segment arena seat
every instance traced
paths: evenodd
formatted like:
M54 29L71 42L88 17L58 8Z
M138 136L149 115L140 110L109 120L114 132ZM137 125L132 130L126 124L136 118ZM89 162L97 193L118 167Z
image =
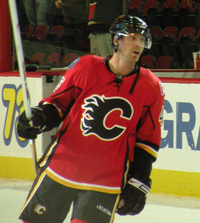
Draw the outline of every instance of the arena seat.
M36 52L38 53L34 53L31 57L30 59L30 63L33 64L33 63L38 65L38 66L46 64L45 63L45 54L42 52Z
M31 25L27 25L23 27L22 27L21 31L21 35L22 39L26 39L27 40L33 35L34 31L34 27Z
M191 43L195 43L196 41L196 29L193 27L184 27L179 31L178 36L178 40L182 43L186 42L186 40L188 44Z
M163 55L165 56L160 56L156 61L155 65L155 69L171 69L172 67L173 62L173 58L172 57L168 55Z
M161 28L158 26L151 26L149 27L152 38L152 47L149 49L145 49L144 51L144 55L151 55L157 58L161 55L162 55L163 51L162 50L162 46L160 42L160 40Z
M199 29L196 35L196 40L200 50L200 29Z
M137 16L139 17L141 16L143 11L142 10L142 1L140 0L131 0L128 5L127 10L128 8L128 14L131 15Z
M47 57L46 61L46 65L50 65L51 69L52 68L60 67L61 63L60 59L61 61L61 58L60 53L52 53Z
M163 5L161 13L162 13L163 19L164 27L171 26L175 26L179 28L180 28L180 24L178 10L178 4L177 0L166 0Z
M183 56L183 68L188 69L193 68L193 57L192 53L195 52L199 51L199 48L198 43L196 37L196 31L194 27L184 27L179 31L178 38L179 42L180 42L182 54Z
M76 59L78 58L78 55L75 53L68 53L70 54L66 54L63 59L61 65L62 67L66 67L70 64Z
M200 27L198 19L199 17L198 10L198 5L196 1L193 5L189 4L189 2L193 2L194 1L183 0L179 3L178 7L178 11L180 23L181 28L186 27L194 27L197 31Z
M162 44L163 51L163 55L168 55L172 57L173 57L173 62L176 63L176 68L181 68L183 61L182 53L180 44L178 40L178 28L174 26L168 26L163 29L161 34L160 36L160 40Z
M30 38L30 40L35 41L41 42L45 41L47 36L48 30L48 26L44 25L40 25L36 27L33 34Z
M140 0L131 0L128 5L128 9L133 8L143 9L142 8L142 1Z
M56 25L52 27L49 32L47 38L47 40L51 41L56 42L62 39L62 38L64 34L64 27L60 25Z
M158 26L162 28L163 28L163 20L161 12L161 8L158 5L158 1L156 0L148 0L144 3L143 8L143 14L147 17L146 20L147 24L150 26Z
M140 61L141 66L149 69L154 69L155 65L156 58L154 56L150 55L146 55L141 57L141 63Z

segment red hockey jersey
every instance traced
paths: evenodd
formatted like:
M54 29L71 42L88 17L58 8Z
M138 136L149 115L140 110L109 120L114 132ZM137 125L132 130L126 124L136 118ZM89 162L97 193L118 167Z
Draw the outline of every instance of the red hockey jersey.
M120 83L116 81L115 76L106 66L103 58L91 55L78 58L67 70L61 81L53 93L48 97L41 101L42 104L49 103L54 105L63 113L68 113L57 135L57 139L51 147L41 165L48 165L45 171L47 175L56 181L64 185L74 188L99 191L109 193L120 193L122 184L125 176L128 170L127 164L129 160L133 161L135 145L139 146L154 157L156 157L160 144L161 132L160 128L162 123L162 113L164 101L164 94L160 80L150 71L140 67L140 74L132 95L129 92L135 78L136 74L124 76Z

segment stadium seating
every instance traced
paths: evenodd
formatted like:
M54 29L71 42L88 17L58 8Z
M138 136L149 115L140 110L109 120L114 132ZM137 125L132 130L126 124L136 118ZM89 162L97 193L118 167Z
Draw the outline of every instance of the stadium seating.
M157 58L161 55L163 54L162 47L161 42L160 44L160 40L161 28L158 26L150 26L150 31L152 38L152 47L149 49L145 49L144 51L144 55L151 55Z
M130 3L129 2L127 9L128 7L128 14L131 15L138 16L139 18L142 14L142 1L140 0L131 0Z
M175 26L179 28L180 26L179 16L178 11L178 4L177 0L166 0L163 5L161 13L163 17L163 19L164 27L171 26Z
M198 18L199 17L198 12L198 6L197 2L192 6L189 4L187 0L183 0L179 3L178 7L178 11L180 23L181 28L186 27L194 27L197 31L200 28Z
M166 55L164 56L160 56L156 61L155 65L155 69L171 69L173 64L173 58L170 56Z
M168 55L172 57L173 58L173 62L177 64L175 65L177 66L173 65L177 68L181 68L183 61L182 55L181 52L181 47L178 38L178 28L174 26L168 26L163 29L161 34L160 36L160 40L162 44L163 51L163 55Z
M48 30L49 29L48 26L44 25L40 25L36 27L33 34L29 39L33 41L36 41L41 42L45 41L47 36Z
M34 31L34 27L31 25L27 25L23 27L22 26L21 33L22 39L26 39L27 40L33 35Z
M63 59L61 65L63 67L65 67L72 63L74 60L78 58L78 55L75 53L68 53L70 54L66 54Z
M149 26L158 26L162 28L163 28L163 20L161 12L161 8L158 5L158 1L156 0L149 0L145 2L143 6L143 12L144 16L148 17L146 19L146 20Z
M159 42L162 29L161 31L161 28L158 26L151 26L149 27L152 38L155 39L156 42Z
M200 29L199 29L196 35L196 40L199 48L200 50Z
M156 58L154 56L150 55L144 55L146 56L142 56L141 59L140 63L142 67L144 67L150 69L154 69L155 65Z
M60 25L56 25L54 26L50 29L50 30L48 34L47 40L54 42L60 41L62 38L64 34L64 27Z
M200 28L197 15L198 13L196 1L180 0L163 0L159 1L155 0L130 0L126 10L131 15L137 16L146 21L150 29L152 40L152 45L151 49L145 49L142 58L141 57L143 66L152 69L157 66L155 60L161 60L163 56L167 56L172 59L171 68L192 68L192 52L200 50ZM87 34L86 37L78 36L76 32L76 28L70 26L64 27L62 23L60 24L54 22L55 25L49 30L47 26L39 26L35 29L30 25L22 28L21 33L23 40L31 40L47 44L47 49L42 57L41 52L37 53L30 58L30 63L35 63L39 65L47 63L54 67L63 67L67 66L79 56L76 54L70 53L64 56L65 53L58 53L50 55L45 62L46 54L53 52L60 52L57 50L49 50L50 46L55 46L88 52L89 52L90 44ZM35 51L41 51L40 50L33 50Z
M143 9L142 8L142 1L140 0L131 0L128 5L128 9L133 8Z
M37 64L38 66L46 64L45 63L45 54L42 52L36 52L38 53L34 53L31 57L30 60L30 64Z
M52 53L47 57L46 61L46 65L50 65L51 69L52 68L60 67L61 63L60 59L61 61L61 58L60 53Z
M183 59L183 68L193 68L193 58L192 53L195 52L199 51L198 43L196 39L196 32L195 28L191 27L184 27L179 31L178 38L179 42L180 42Z

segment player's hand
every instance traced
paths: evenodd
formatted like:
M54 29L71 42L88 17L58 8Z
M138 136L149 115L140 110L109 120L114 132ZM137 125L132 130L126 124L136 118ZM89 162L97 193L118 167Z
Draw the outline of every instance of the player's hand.
M117 213L120 215L134 215L138 214L143 210L146 203L146 194L149 192L150 188L150 183L149 186L134 178L131 178L127 183L120 196L120 201L118 206Z
M41 133L41 131L46 127L44 126L45 120L45 116L44 116L41 108L37 107L33 107L32 109L31 107L31 113L32 115L30 120L27 119L24 111L19 118L17 126L17 132L20 137L29 139L33 139L37 138L37 135Z

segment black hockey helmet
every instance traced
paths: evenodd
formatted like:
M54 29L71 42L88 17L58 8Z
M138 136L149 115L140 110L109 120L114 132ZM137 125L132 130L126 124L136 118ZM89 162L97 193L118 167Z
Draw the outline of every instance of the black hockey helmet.
M110 32L112 36L112 40L114 36L116 36L118 40L123 36L121 35L127 35L130 33L137 33L143 35L145 38L144 48L150 49L152 44L152 41L150 31L147 24L141 19L138 17L130 15L120 15L115 21L110 28Z

